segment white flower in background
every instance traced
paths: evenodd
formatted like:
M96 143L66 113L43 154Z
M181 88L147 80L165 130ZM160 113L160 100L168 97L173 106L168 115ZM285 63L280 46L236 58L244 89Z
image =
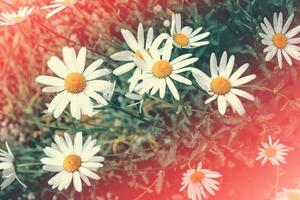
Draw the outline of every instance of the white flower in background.
M135 68L136 66L135 62L134 61L135 57L139 57L139 58L143 59L141 52L141 50L149 52L151 48L158 48L162 41L169 37L167 34L163 34L159 35L155 40L154 38L153 27L149 28L146 38L144 36L144 29L141 23L140 23L138 27L137 34L137 40L130 31L126 29L121 29L121 32L130 50L126 50L118 52L110 56L114 60L121 61L126 63L120 66L113 71L114 74L118 76L128 72ZM129 91L132 92L137 83L136 81L132 81L131 83L130 81ZM141 73L141 69L137 68L136 68L134 72L134 74L139 74Z
M265 59L267 61L269 61L277 54L278 63L280 68L282 68L282 54L289 65L292 65L292 61L290 57L300 61L300 47L294 45L300 43L300 37L295 37L300 31L300 25L288 31L294 17L294 13L290 16L283 26L283 16L281 12L277 17L277 13L274 13L273 20L273 28L268 20L264 17L264 23L260 23L262 28L265 33L258 33L263 38L261 43L268 46L263 51L267 53Z
M163 25L165 27L170 27L171 23L170 20L164 20Z
M52 11L48 13L46 17L47 19L61 11L66 8L72 6L76 3L77 3L78 0L53 0L51 5L45 6L40 9L53 9Z
M283 189L283 191L282 192L278 192L276 195L275 199L273 200L300 200L300 190L298 189Z
M202 163L200 162L197 167L197 169L191 169L187 171L187 172L183 174L182 182L182 186L180 190L181 191L182 191L187 188L187 194L189 199L194 200L200 200L203 198L201 197L207 198L207 196L206 192L207 192L212 195L215 195L215 191L219 190L218 186L219 182L214 179L221 177L221 173L202 168Z
M104 91L103 92L103 98L104 98L109 102L110 102L114 93L116 81L111 82L113 83L110 82L110 87L106 89L108 90ZM107 106L107 104L101 104L100 102L96 102L99 104L94 105L94 108L101 108L105 106ZM93 113L94 116L97 112L98 113L100 112L97 110Z
M263 142L262 144L263 148L258 148L259 152L257 157L256 160L261 160L262 165L264 165L268 160L273 166L277 166L281 164L279 163L285 163L285 157L288 153L288 149L287 146L279 143L279 140L277 140L273 143L271 136L269 136L268 139L268 143Z
M117 81L112 81L114 82L110 82L110 87L106 90L108 91L103 91L103 96L107 101L111 101L112 97L114 93L116 82Z
M25 184L20 181L16 173L15 167L14 164L14 156L7 142L6 143L7 152L1 149L0 150L0 170L3 170L2 174L2 178L5 180L1 183L1 190L5 189L8 186L16 179L23 187L27 188Z
M7 13L9 12L4 12L0 14L0 26L7 26L14 25L18 23L20 23L27 19L32 13L32 12L34 9L34 7L28 8L30 7L21 7L16 14L16 12Z
M59 117L65 109L70 104L71 115L79 120L81 115L93 116L93 104L90 98L95 99L99 104L104 105L108 104L106 99L102 97L99 93L104 93L111 88L111 82L104 80L94 80L107 75L110 74L110 70L106 69L98 69L104 61L100 58L94 62L85 69L86 61L86 48L81 48L77 57L74 48L63 47L63 53L64 63L58 57L54 56L48 61L48 67L59 77L48 76L42 75L37 77L35 81L49 86L43 88L43 92L50 93L58 93L48 106L48 113L52 112L55 118Z
M209 44L209 41L200 41L208 37L210 33L208 32L204 32L206 33L199 34L203 28L201 27L200 27L193 31L193 28L186 26L182 28L181 23L181 15L179 14L173 14L172 17L171 29L170 33L172 38L174 42L173 42L176 47L183 48L194 48L202 46Z
M191 58L192 54L185 54L171 60L172 48L172 38L169 38L166 43L162 50L162 54L158 49L153 49L149 51L150 55L145 51L141 51L143 59L138 58L134 59L138 66L143 70L143 74L141 76L142 82L136 86L135 90L142 94L150 92L151 96L152 95L156 94L159 90L160 98L164 98L167 85L176 100L179 100L180 98L179 94L172 80L178 81L187 85L191 85L192 83L190 80L178 74L180 73L188 71L196 70L196 68L186 67L196 62L199 58Z
M208 76L200 70L192 72L194 77L201 88L208 92L211 97L205 101L205 105L217 99L218 108L220 113L224 115L226 111L228 102L230 104L234 112L236 112L240 115L245 114L245 110L240 100L237 96L239 96L247 99L253 101L254 97L250 94L240 89L236 88L255 79L257 77L254 74L243 77L241 77L244 72L248 69L249 65L248 63L244 64L233 73L232 74L235 62L235 58L232 54L227 63L227 53L223 52L219 66L218 66L216 57L213 52L210 59L210 67L211 77Z
M128 105L127 107L129 107L134 106L139 104L139 113L142 113L143 106L144 100L144 95L142 95L134 93L126 93L125 96L130 99L138 102L136 102L136 103Z
M43 148L47 157L41 159L41 161L44 165L43 170L57 173L48 182L49 185L52 185L52 189L58 188L60 191L69 187L73 180L73 185L76 191L81 192L82 190L82 180L86 185L91 186L89 179L99 180L101 178L95 173L99 168L103 166L104 157L100 156L95 156L100 150L100 145L95 145L97 141L89 136L83 145L82 133L78 132L76 135L73 143L69 134L65 132L64 137L62 136L55 135L54 139L56 143L52 143L50 147Z

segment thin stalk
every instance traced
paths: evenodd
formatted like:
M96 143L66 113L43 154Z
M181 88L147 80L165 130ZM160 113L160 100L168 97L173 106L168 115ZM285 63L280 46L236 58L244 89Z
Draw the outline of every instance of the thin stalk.
M24 167L37 166L42 165L42 163L38 162L40 163L28 163L20 164L16 164L16 167Z
M81 44L66 37L56 32L49 28L45 25L41 23L37 20L36 19L32 19L32 21L36 23L40 26L56 36L65 40L68 42L73 43L73 44L78 46L82 46ZM87 47L86 47L88 50L94 53L106 58L106 59L110 59L110 57L104 54L102 54L98 52L91 48Z
M280 168L279 170L279 165L277 165L276 168L276 173L275 188L275 195L276 195L278 191L279 181L279 174Z
M123 108L118 106L119 105L114 104L110 102L109 105L114 109L118 111L120 111L126 114L139 120L150 124L158 128L162 129L166 129L167 128L156 124L155 125L155 121L152 121L145 118L143 118L138 115L134 114L134 113Z

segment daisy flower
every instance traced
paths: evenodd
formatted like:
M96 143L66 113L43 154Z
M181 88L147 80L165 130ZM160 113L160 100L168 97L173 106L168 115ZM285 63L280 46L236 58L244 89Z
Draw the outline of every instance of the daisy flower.
M54 117L58 118L69 104L70 102L70 107L71 115L79 120L81 115L93 116L93 103L90 98L96 100L99 104L104 105L108 104L106 99L102 97L99 93L107 93L105 92L111 88L111 82L104 80L94 80L109 74L111 70L105 69L98 69L104 61L100 58L94 62L85 69L86 61L86 47L81 48L77 57L74 48L63 47L63 56L64 62L54 55L47 63L49 67L58 77L48 76L42 75L37 77L35 81L49 86L43 88L43 92L50 93L58 93L48 106L48 113L53 112Z
M278 192L276 195L275 200L300 200L300 190L298 189L283 189L283 191L282 192Z
M2 176L4 180L1 184L1 190L5 189L8 186L16 179L23 187L27 188L25 184L22 182L21 182L16 173L15 167L14 164L14 156L7 142L6 141L6 146L7 152L1 149L0 150L0 170L3 170L2 174L3 174Z
M114 60L121 61L126 63L120 66L113 71L114 74L118 76L128 72L135 68L136 66L134 59L136 57L143 59L141 52L141 50L147 51L148 53L151 48L156 48L160 45L162 41L169 37L168 34L163 34L159 35L156 39L154 39L153 28L149 28L146 38L145 39L143 25L140 23L138 27L137 34L137 40L130 31L125 29L121 29L121 32L130 50L126 50L118 52L110 56ZM131 83L130 81L129 91L132 92L137 83L136 81L132 81ZM141 69L137 68L136 67L133 77L137 74L141 74Z
M171 60L172 48L172 38L169 38L166 43L162 50L162 55L158 49L153 49L149 51L150 55L145 51L141 51L142 55L144 59L136 58L135 61L139 67L143 70L142 80L143 81L136 86L135 90L142 94L150 92L151 96L152 95L156 94L159 90L160 98L164 98L167 85L176 100L179 100L180 98L179 94L172 80L178 81L187 85L191 85L192 83L190 80L178 74L183 72L195 70L197 68L186 67L196 62L199 58L191 58L192 54L185 54Z
M221 177L221 173L202 168L202 163L200 162L197 167L197 169L191 169L187 171L187 172L183 174L182 183L181 182L182 187L181 187L180 191L182 191L187 188L187 194L189 199L194 200L201 200L203 196L204 197L207 198L207 195L206 190L210 195L215 195L215 191L219 190L218 186L219 182L214 179L217 178Z
M288 149L287 146L279 143L279 140L277 140L273 143L271 136L269 136L268 139L268 143L263 142L262 145L263 148L258 148L259 152L257 157L256 160L261 160L262 166L268 161L274 166L277 166L281 164L281 163L285 163L285 157L288 153Z
M28 8L30 7L21 7L16 14L16 12L7 13L9 12L4 12L0 14L0 26L8 26L17 24L22 22L28 18L32 13L32 12L34 9L34 7Z
M51 5L45 6L40 9L54 9L49 13L48 13L46 17L47 19L61 11L66 8L72 6L76 3L77 3L78 0L53 0Z
M47 157L41 159L42 165L44 163L43 170L57 173L48 181L48 185L52 185L52 189L58 188L59 192L60 190L67 189L70 185L73 180L73 185L76 191L81 192L82 190L82 180L86 185L91 186L89 179L99 180L101 178L94 172L97 172L98 168L103 167L102 161L103 162L105 157L99 156L94 155L100 151L100 145L95 146L96 140L91 138L90 135L83 145L82 133L78 132L76 135L73 143L69 134L64 132L64 136L55 135L54 139L56 143L52 143L50 147L43 148Z
M201 27L200 27L195 30L188 26L186 26L182 28L181 23L181 15L179 14L173 14L172 17L172 21L170 33L172 38L174 42L173 43L176 47L183 48L194 48L202 46L209 44L209 41L200 41L208 37L211 34L208 32L204 32L206 33L199 34L203 28Z
M232 55L227 61L227 53L223 52L219 66L218 66L216 57L214 53L211 54L210 63L211 78L199 70L193 72L194 77L201 88L208 92L211 97L205 101L205 105L217 99L218 109L221 114L224 115L226 111L228 102L230 104L234 112L236 112L240 115L244 115L245 110L238 96L245 98L252 101L254 100L254 97L250 94L240 89L236 88L255 79L257 77L254 74L243 77L240 76L246 71L249 66L249 63L244 64L233 73L232 74L235 61L235 57Z
M278 60L279 68L282 68L282 54L285 59L289 65L292 65L292 61L290 57L300 61L300 48L294 44L300 43L300 37L295 37L300 31L300 25L290 30L288 30L294 18L294 13L290 16L283 26L283 17L282 13L276 14L278 13L274 13L273 18L273 28L268 20L264 17L264 23L260 23L264 33L258 33L263 38L261 43L268 46L263 51L267 53L265 59L266 61L270 61L276 54Z

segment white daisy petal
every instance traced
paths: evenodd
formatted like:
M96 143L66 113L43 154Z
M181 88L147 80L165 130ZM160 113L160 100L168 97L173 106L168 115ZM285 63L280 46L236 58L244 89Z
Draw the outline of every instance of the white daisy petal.
M190 42L196 42L205 38L209 36L211 34L208 32L204 33L203 33L194 37L190 38Z
M292 60L291 59L285 50L283 48L282 53L285 59L291 67L292 64Z
M52 113L60 102L67 97L68 94L67 91L64 91L55 96L53 100L50 103L48 107L48 113Z
M74 49L72 48L67 47L63 47L63 58L65 63L69 70L69 71L74 72L76 71L75 65L76 61L73 52Z
M268 18L264 18L264 22L266 26L269 33L271 33L271 35L274 35L275 33L273 28L270 23L267 19Z
M51 93L60 92L64 90L65 89L64 86L47 86L49 87L45 87L41 90L45 93Z
M280 48L277 52L277 57L280 70L281 68L282 70L282 55L281 50Z
M65 98L60 102L59 103L55 109L54 112L54 117L57 118L61 115L70 102L71 98L71 94L67 93L65 96ZM50 106L49 107L50 109Z
M82 47L79 52L77 57L76 64L77 70L79 73L83 73L85 67L86 59L87 49L84 47Z
M47 63L50 69L57 75L62 78L65 78L66 76L69 72L68 68L65 65L58 57L54 56L47 62Z
M247 63L244 64L236 71L230 76L230 80L233 81L238 80L236 79L240 78L241 75L249 68L249 64Z
M180 98L179 94L174 84L170 78L166 78L166 82L168 86L168 87L176 100L179 100Z
M222 55L219 67L219 75L223 76L224 75L227 64L227 53L225 50Z
M220 114L224 115L226 111L227 105L226 99L225 96L221 95L217 97L218 108L220 113Z
M46 19L48 19L54 15L58 13L67 7L63 6L60 6L62 7L59 7L53 10L46 15Z
M300 25L297 26L286 33L285 36L289 39L293 37L299 33L300 31Z
M75 137L74 142L74 154L80 155L82 150L82 144L83 146L82 139L82 133L80 132L78 132Z
M163 50L162 55L162 59L165 60L169 61L171 56L173 46L172 45L172 39L170 39L172 38L168 39L166 44Z
M79 170L81 173L90 178L97 180L101 179L100 178L97 174L84 167L80 167Z
M224 76L225 78L229 78L230 74L231 75L234 65L235 61L235 57L232 55L230 58L226 67L226 71L225 69Z
M171 78L179 82L183 83L187 85L191 85L192 83L190 80L182 76L175 74L171 74L170 77Z
M283 16L281 12L280 11L277 22L275 29L275 32L278 33L282 31L283 21Z
M250 94L246 92L239 89L234 88L230 90L232 91L231 92L236 95L243 97L249 100L254 101L254 97Z
M232 83L232 86L239 86L249 82L255 79L256 77L256 75L252 74L253 75L249 75L242 78L240 78Z
M226 94L225 96L228 101L234 110L240 115L241 115L245 114L245 110L241 102L237 96L230 92L231 93Z
M39 76L34 80L42 84L53 86L63 86L64 84L64 80L60 78L49 76L41 75Z
M150 48L154 38L153 28L149 28L147 35L146 42L146 44L145 49L149 49Z
M144 49L145 47L144 31L142 24L140 23L138 27L137 35L137 39L139 47Z
M95 71L98 67L102 65L103 61L102 59L97 59L99 60L94 61L92 64L87 67L83 74L86 78L88 76Z
M136 65L134 62L129 62L131 63L127 63L119 67L113 71L114 74L118 76L128 72L133 69Z
M177 70L190 65L198 61L198 58L191 58L184 60L177 63L173 65L173 69L176 70Z
M282 29L282 32L284 35L289 28L294 18L294 14L291 14L288 19L284 25Z
M114 54L110 56L111 58L111 59L119 61L132 61L133 52L126 50L125 51L121 51Z
M207 104L217 99L218 97L218 95L213 95L212 97L208 98L205 102L205 104Z
M82 185L80 177L79 172L77 172L77 171L73 173L73 183L74 187L77 192L81 192L82 190Z
M135 51L139 49L139 46L137 40L136 40L131 32L127 30L123 29L121 29L121 33L122 33L124 39L131 50L135 52Z
M100 69L93 72L93 73L86 77L85 76L86 80L91 80L99 78L103 76L105 76L109 74L110 74L111 71L108 69Z

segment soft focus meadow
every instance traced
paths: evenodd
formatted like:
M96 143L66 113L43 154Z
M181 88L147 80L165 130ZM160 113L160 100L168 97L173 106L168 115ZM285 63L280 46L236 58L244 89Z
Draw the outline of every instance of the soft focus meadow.
M300 154L300 88L299 84L300 36L300 2L296 0L80 0L35 1L31 0L0 0L0 103L0 170L2 175L0 199L43 199L152 200L199 200L204 199L229 200L300 200L300 174L298 169ZM35 8L27 15L11 14L26 6ZM154 43L147 41L152 28ZM58 12L49 17L49 12L58 8ZM68 94L58 99L59 93Z

